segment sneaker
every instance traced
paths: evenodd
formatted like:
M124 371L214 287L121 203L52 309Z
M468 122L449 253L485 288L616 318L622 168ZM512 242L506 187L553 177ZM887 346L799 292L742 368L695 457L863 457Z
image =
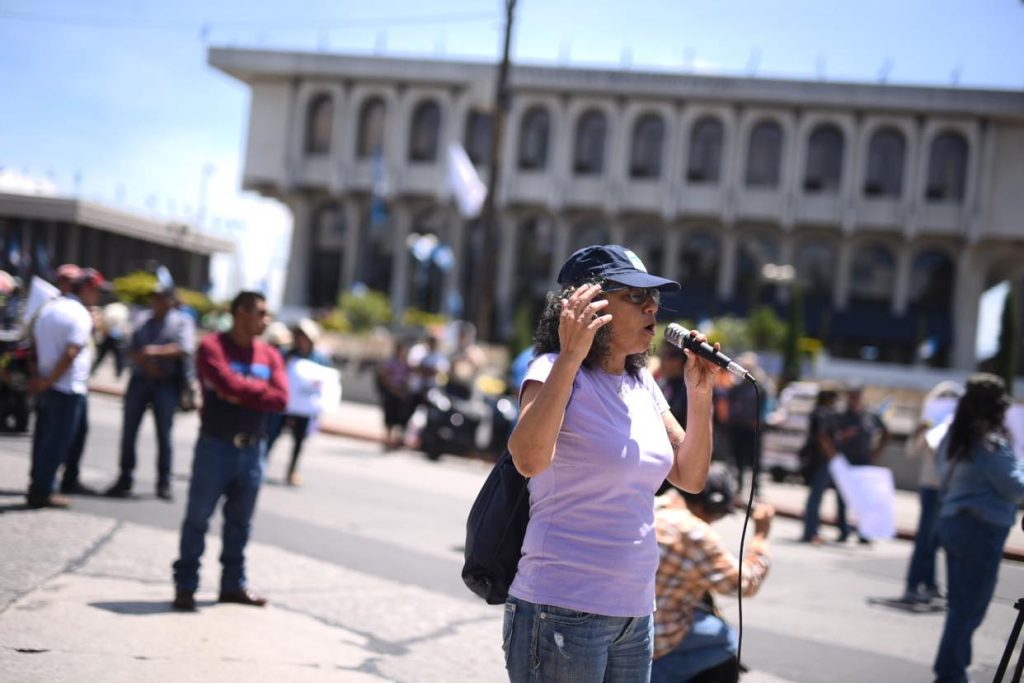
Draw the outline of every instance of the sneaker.
M107 489L104 495L113 498L126 499L132 497L131 487L121 482L114 483L114 485Z
M901 602L912 604L927 604L931 602L932 598L927 589L923 588L912 589L908 588L904 593L901 599Z
M55 494L43 495L28 494L26 497L28 507L35 509L49 508L62 509L68 509L71 505L71 500L61 495Z
M165 501L169 502L173 501L173 495L172 490L170 484L163 483L157 485L156 493L157 497Z

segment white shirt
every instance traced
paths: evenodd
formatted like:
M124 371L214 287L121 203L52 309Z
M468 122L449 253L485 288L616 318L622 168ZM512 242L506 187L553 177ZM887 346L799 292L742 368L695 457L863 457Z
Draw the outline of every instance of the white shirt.
M87 393L87 382L90 375L92 356L89 344L93 325L90 313L78 298L73 295L66 295L57 298L46 304L41 310L33 328L33 334L39 374L44 377L49 377L70 344L82 348L66 372L53 384L52 388L65 393L82 394Z

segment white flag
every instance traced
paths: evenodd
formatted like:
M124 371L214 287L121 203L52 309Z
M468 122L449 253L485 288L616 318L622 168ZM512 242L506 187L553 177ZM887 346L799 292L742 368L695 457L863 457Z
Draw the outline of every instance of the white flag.
M449 180L460 215L466 218L476 218L480 213L487 194L487 188L478 176L475 168L461 144L453 143L449 148Z

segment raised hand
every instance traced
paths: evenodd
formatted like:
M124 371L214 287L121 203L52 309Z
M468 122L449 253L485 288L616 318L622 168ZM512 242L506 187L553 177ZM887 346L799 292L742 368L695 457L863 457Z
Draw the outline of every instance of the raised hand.
M567 298L561 299L561 312L559 322L559 337L561 353L581 361L585 358L589 352L597 330L612 321L612 314L599 315L599 312L608 306L608 300L593 300L602 291L599 284L587 284L578 288Z

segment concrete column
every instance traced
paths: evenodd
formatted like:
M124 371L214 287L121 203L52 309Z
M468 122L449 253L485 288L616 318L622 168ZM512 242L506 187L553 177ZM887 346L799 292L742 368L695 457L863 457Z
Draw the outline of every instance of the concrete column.
M986 270L972 250L963 250L958 261L953 301L953 335L952 364L954 369L966 371L974 370L976 366L975 356L979 301L984 289Z
M664 231L664 253L662 261L662 267L664 271L663 276L672 280L679 281L680 276L679 259L679 254L683 236L682 231L679 226L673 225L667 225Z
M569 247L572 225L570 221L561 213L553 218L555 225L554 236L555 242L552 254L551 275L550 279L552 283L556 283L558 274L561 267L569 255Z
M349 290L354 283L358 273L358 261L361 245L363 211L361 203L350 197L341 202L341 209L344 213L346 224L346 232L343 247L343 260L340 280L342 291Z
M731 300L735 292L738 251L738 237L734 226L728 226L721 233L721 255L717 286L717 299L723 302Z
M911 155L907 160L912 170L912 176L906 189L908 205L907 219L904 229L905 238L910 241L917 232L920 219L920 208L925 201L924 195L927 182L928 166L928 143L925 137L925 126L919 120L915 125L915 138Z
M499 218L499 253L497 279L495 290L496 294L495 319L499 338L508 339L511 329L517 303L514 299L514 278L518 268L517 257L518 253L519 221L515 216L505 212Z
M853 255L853 246L848 237L840 240L833 292L833 308L837 310L844 310L848 306L849 296L851 267Z
M310 268L311 210L311 202L303 195L291 195L285 200L293 215L293 225L283 300L283 306L308 306L308 277Z
M989 204L987 195L991 195L991 184L987 180L992 164L994 150L992 142L993 134L987 119L978 124L977 144L974 149L970 149L967 170L967 184L962 218L964 233L969 243L974 244L978 239L983 219L983 212Z
M780 241L779 264L790 265L794 265L795 253L795 241L792 233L784 233ZM790 287L784 284L775 286L774 296L777 303L784 304L788 303L790 294Z
M891 303L893 314L899 316L906 312L909 304L910 286L912 271L912 255L910 245L905 243L898 250L897 257L893 298Z
M394 321L400 321L406 309L409 277L409 256L406 241L410 229L412 216L408 206L401 202L395 202L389 209L392 234L392 267L390 289L390 298Z

